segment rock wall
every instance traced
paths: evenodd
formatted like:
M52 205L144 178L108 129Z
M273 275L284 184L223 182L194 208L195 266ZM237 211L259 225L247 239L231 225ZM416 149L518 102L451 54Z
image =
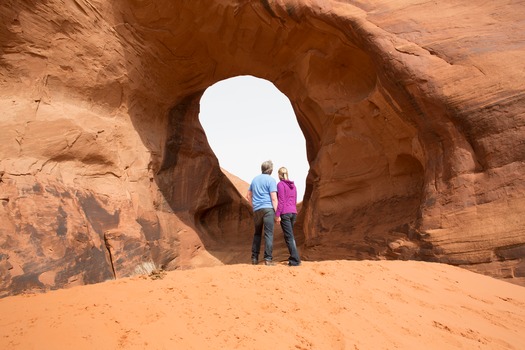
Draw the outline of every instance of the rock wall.
M249 205L221 171L198 120L200 98L207 87L230 76L251 75L269 80L290 99L306 140L310 170L298 229L304 259L417 259L449 263L525 285L525 113L525 43L523 5L511 2L468 4L452 0L443 2L270 0L160 1L119 0L110 2L88 0L6 1L0 4L0 137L0 218L0 296L41 289L53 289L151 271L247 261L252 231Z

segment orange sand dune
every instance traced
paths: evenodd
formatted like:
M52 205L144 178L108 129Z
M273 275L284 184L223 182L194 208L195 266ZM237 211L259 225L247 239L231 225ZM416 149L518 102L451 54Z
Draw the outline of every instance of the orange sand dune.
M409 261L327 261L323 262L305 262L302 266L293 268L282 265L272 267L241 264L170 272L157 279L141 276L35 295L22 295L0 299L0 349L320 349L523 349L525 345L525 291L522 287L446 265Z

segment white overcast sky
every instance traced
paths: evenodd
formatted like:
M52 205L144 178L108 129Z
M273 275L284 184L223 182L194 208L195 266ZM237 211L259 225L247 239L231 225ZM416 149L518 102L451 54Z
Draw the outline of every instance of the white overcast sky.
M248 183L257 175L261 173L260 167L261 163L267 160L272 160L274 164L274 171L271 175L278 181L277 170L283 166L289 170L290 179L295 182L298 192L298 201L302 200L305 188L305 181L309 167L307 162L305 141L289 99L276 88L271 82L251 76L240 76L218 82L207 89L201 99L200 104L200 114L199 118L206 134L210 145L218 159L221 167L240 178Z

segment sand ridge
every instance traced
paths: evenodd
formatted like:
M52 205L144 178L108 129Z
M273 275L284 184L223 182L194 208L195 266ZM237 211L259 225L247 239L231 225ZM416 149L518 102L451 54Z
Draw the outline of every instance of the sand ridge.
M12 296L0 300L0 349L176 349L419 349L423 346L427 349L462 348L471 349L520 349L525 343L525 291L522 287L447 265L409 261L342 261L304 262L301 267L293 268L281 264L272 267L241 264L169 272L156 278L140 276L39 294Z

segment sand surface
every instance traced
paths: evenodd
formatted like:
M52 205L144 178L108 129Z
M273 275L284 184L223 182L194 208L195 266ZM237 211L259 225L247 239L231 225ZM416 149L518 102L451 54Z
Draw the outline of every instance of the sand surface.
M326 261L322 262L304 262L301 267L251 265L241 264L170 272L155 276L141 276L40 294L22 295L0 299L0 349L294 349L525 349L525 288L447 265L409 261Z

